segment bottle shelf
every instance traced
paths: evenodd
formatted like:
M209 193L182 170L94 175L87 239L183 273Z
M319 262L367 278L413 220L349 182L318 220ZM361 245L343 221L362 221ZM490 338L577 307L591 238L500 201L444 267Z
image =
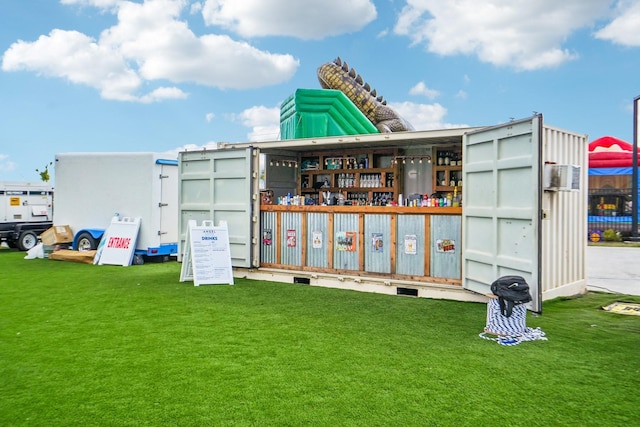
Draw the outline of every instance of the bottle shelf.
M299 158L300 172L298 183L298 193L313 198L318 204L327 203L324 199L326 192L331 192L333 197L341 195L346 201L350 200L359 204L372 203L377 193L383 193L388 194L390 199L397 197L400 173L398 167L392 161L398 150L374 150L370 151L356 151L344 153L326 152L306 153Z
M462 158L461 147L441 147L434 150L435 161L433 167L433 192L452 192L457 187L460 192L462 185Z

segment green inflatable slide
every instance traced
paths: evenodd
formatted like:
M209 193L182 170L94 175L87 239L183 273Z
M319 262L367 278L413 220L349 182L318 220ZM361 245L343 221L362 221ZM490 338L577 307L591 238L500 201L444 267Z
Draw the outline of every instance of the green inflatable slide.
M347 97L344 93L338 90L326 89L298 89L295 93L286 99L281 106L280 117L280 134L282 140L332 136L352 135L380 133L370 121Z

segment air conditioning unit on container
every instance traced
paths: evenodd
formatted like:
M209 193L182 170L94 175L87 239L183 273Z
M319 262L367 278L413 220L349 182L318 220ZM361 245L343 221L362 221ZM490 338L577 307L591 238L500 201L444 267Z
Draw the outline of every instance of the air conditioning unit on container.
M548 163L544 165L543 187L545 191L579 191L580 187L581 167L577 165L557 164Z

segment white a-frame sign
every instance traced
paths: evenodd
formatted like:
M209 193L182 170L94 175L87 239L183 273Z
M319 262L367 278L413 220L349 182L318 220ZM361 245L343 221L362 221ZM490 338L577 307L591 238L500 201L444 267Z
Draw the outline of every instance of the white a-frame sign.
M234 284L227 223L222 220L218 226L214 226L212 221L203 221L202 225L198 226L195 220L189 220L185 242L185 251L183 255L180 282L193 281L195 286L211 284Z

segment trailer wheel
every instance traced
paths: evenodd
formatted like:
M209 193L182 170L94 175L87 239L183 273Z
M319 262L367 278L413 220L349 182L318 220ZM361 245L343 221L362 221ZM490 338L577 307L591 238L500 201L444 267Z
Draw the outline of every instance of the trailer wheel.
M36 233L32 231L23 231L20 235L17 242L18 249L22 251L27 251L31 249L37 245L38 239Z
M95 238L88 232L84 232L79 235L77 243L77 247L78 251L88 251L97 249L97 242Z

